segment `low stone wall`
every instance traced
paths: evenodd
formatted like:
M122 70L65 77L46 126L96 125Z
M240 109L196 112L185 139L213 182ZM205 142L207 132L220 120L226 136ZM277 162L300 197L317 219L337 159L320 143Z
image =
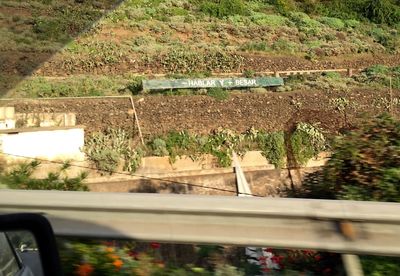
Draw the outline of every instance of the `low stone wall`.
M143 159L142 165L135 174L137 176L130 176L118 174L96 178L92 176L88 181L89 190L100 192L132 192L155 193L172 193L193 194L216 195L236 195L236 178L234 168L219 168L214 157L206 155L199 160L194 161L188 157L183 157L179 158L173 163L170 162L169 157L147 157ZM267 161L260 151L250 151L238 160L244 172L253 194L264 196L279 196L289 188L300 185L304 176L317 170L326 163L329 153L322 153L315 159L310 160L304 168L296 169L289 169L287 168L277 169Z
M142 177L121 178L115 177L96 179L90 179L88 184L89 190L97 192L123 192L146 193L167 193L190 194L236 196L236 177L233 168L227 169L213 169L198 171L191 171L171 173L151 174L147 174ZM296 170L280 169L272 169L264 167L249 167L243 169L246 178L253 194L261 196L279 196L285 193L289 189L295 186L301 185L301 180L306 175L314 172L320 169L319 167L313 168L305 168Z

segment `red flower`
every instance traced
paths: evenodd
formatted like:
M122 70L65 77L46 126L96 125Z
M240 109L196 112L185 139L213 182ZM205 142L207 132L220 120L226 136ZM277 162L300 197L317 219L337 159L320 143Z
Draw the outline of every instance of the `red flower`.
M150 247L153 249L159 249L161 245L159 244L161 243L152 242L151 244L150 242Z
M271 257L271 261L277 264L280 264L283 259L283 256L279 256L275 255L276 256Z
M316 261L320 261L321 260L321 256L319 255L315 255L314 258Z
M94 269L92 266L92 265L85 263L87 264L82 264L77 267L76 274L79 276L90 276Z
M272 253L272 248L265 248L264 251L267 252Z
M133 250L132 250L128 252L128 255L133 258L136 259L138 257L139 253Z
M114 243L111 241L103 241L103 243L102 241L103 245L108 246L106 247L110 247L114 246Z
M258 260L261 261L265 261L266 259L266 257L265 256L262 256L258 257Z
M303 253L309 255L311 255L315 253L313 250L302 250Z

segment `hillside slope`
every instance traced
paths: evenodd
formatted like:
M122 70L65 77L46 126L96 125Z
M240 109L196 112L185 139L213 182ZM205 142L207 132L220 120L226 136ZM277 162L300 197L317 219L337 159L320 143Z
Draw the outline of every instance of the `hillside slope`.
M170 0L126 0L114 7L117 1L30 0L26 1L2 1L0 8L1 31L4 38L0 44L1 76L3 80L1 92L11 91L13 96L27 96L18 92L21 86L14 87L24 77L33 73L34 77L21 83L34 89L44 83L39 77L67 77L72 85L77 82L76 75L94 76L94 87L88 95L117 94L119 89L128 86L135 74L146 75L161 73L170 74L207 75L211 72L235 72L349 67L362 68L379 63L395 66L400 64L399 19L390 13L387 22L376 15L368 17L368 10L358 10L357 6L353 6L350 14L346 6L339 9L333 1L252 1ZM387 1L391 11L396 11L398 4ZM373 0L358 0L353 2L370 2ZM60 94L68 97L68 90ZM47 78L46 84L53 82Z

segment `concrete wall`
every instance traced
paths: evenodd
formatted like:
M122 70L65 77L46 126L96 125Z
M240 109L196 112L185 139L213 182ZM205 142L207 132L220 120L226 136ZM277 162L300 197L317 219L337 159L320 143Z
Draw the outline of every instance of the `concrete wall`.
M172 163L168 157L147 157L143 158L141 167L136 172L140 174L169 173L177 172L198 171L213 169L218 169L219 166L216 158L210 155L203 155L197 160L193 160L189 157L185 156L179 157ZM249 151L239 158L240 165L244 168L249 167L261 167L272 170L276 167L272 164L263 156L261 151ZM323 166L329 158L329 153L323 152L315 158L309 160L309 162L303 167L316 167Z
M147 157L143 159L142 165L135 174L145 176L143 177L135 177L120 175L105 176L97 178L92 176L87 183L91 191L106 192L134 192L167 193L199 194L214 195L236 195L236 179L234 168L219 168L215 159L211 156L205 154L200 160L194 161L188 157L179 157L175 163L171 163L168 157ZM281 169L275 169L259 151L251 151L246 153L240 160L243 171L253 193L262 196L279 196L287 192L287 190L300 185L305 176L318 170L325 164L329 157L329 153L322 153L315 159L310 160L304 168L292 169L285 168ZM188 183L196 185L186 185L182 183Z
M15 122L14 118L15 114L15 110L14 107L11 107L4 106L0 107L0 129L7 129L14 128L15 126Z
M94 179L89 179L87 185L91 191L100 192L124 192L147 193L167 193L190 194L217 195L236 196L236 177L233 168L221 168L219 169L212 169L170 173L150 174L146 174L144 178L138 177L123 178L119 177L109 177ZM253 194L261 196L283 196L288 190L300 185L303 178L309 174L319 170L321 168L305 168L296 170L280 169L271 169L264 167L248 167L243 170L250 187ZM187 185L183 183L195 184L193 185Z
M8 160L23 159L16 156L20 156L46 159L51 160L64 160L68 159L77 160L84 160L84 155L81 151L81 149L84 145L84 131L83 127L79 127L67 128L30 128L24 129L2 130L0 132L0 150L4 153L4 157Z

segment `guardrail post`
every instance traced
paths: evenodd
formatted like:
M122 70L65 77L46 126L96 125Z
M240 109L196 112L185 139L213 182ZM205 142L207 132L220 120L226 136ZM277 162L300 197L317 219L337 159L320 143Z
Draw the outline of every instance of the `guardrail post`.
M342 254L342 259L346 273L349 276L362 276L364 275L360 261L358 256L356 255L346 254Z

